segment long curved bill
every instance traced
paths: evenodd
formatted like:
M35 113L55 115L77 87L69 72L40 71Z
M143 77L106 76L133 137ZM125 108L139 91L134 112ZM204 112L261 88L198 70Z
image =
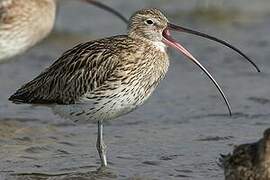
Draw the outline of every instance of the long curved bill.
M128 23L128 19L126 18L118 11L100 2L95 0L81 0L87 2L102 9L107 11L113 14L117 17L119 18L127 24Z
M168 26L163 32L163 43L164 43L168 46L172 47L176 49L182 53L186 56L202 70L210 79L214 84L222 96L225 102L229 112L230 117L232 114L231 107L229 101L228 101L226 96L217 82L207 70L198 60L194 57L193 56L190 52L181 45L174 40L171 36L169 30L169 29L176 30ZM172 25L175 26L177 25Z
M240 50L232 45L225 41L201 32L190 29L180 26L169 23L168 24L168 29L174 30L176 31L183 32L196 35L202 37L215 41L222 44L235 51L243 57L254 66L255 69L259 72L260 72L260 70L258 66L246 55Z

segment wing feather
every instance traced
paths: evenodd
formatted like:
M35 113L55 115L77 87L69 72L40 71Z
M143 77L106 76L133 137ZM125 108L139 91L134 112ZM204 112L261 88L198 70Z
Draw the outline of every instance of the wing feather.
M119 64L119 58L113 52L113 46L108 45L102 41L96 41L80 44L65 53L54 63L34 79L21 87L17 92L10 97L9 100L19 103L48 103L71 104L75 103L78 99L86 93L93 91L101 86L111 77L115 75L115 70Z

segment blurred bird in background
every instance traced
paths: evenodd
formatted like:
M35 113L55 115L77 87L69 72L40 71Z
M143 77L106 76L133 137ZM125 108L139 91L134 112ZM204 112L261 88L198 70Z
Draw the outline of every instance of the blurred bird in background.
M52 30L54 25L57 6L58 0L0 0L0 61L10 58L22 53L27 50L46 37ZM127 20L125 17L115 10L106 5L94 0L80 0L86 2L105 10L117 16L127 24Z
M263 137L258 141L254 143L240 145L235 148L232 154L225 155L221 155L219 159L219 163L220 167L224 168L225 179L228 180L270 180L270 128L265 131Z

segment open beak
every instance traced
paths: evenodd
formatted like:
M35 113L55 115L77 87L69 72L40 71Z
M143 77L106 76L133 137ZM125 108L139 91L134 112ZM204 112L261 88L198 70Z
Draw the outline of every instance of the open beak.
M81 0L83 1L91 4L100 8L113 14L117 17L119 18L127 24L128 24L128 19L127 19L118 11L98 1L94 0Z
M182 53L186 56L194 63L198 66L199 66L202 71L204 71L214 84L222 96L227 106L229 113L230 117L232 114L232 113L229 101L228 101L226 96L215 79L212 76L202 64L194 57L193 56L190 52L181 45L178 43L171 37L169 29L170 30L182 31L184 30L180 27L172 24L168 24L167 28L163 31L163 43L164 43L168 46L172 47L176 49ZM187 32L186 30L185 32Z
M168 30L172 30L192 34L206 38L220 43L229 48L230 48L235 51L242 56L254 66L259 73L260 71L260 70L256 64L246 55L240 50L232 45L225 41L209 35L201 32L190 29L180 26L169 23L168 22L167 29Z

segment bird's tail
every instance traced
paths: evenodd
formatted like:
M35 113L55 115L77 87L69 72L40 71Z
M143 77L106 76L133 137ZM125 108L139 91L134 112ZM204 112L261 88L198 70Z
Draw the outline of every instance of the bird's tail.
M28 91L24 91L21 89L19 89L19 90L14 93L14 94L10 96L8 100L13 102L14 103L30 103L31 101L31 93Z
M216 162L219 167L223 169L224 169L226 158L227 160L228 155L223 154L219 154L221 155L217 158Z

